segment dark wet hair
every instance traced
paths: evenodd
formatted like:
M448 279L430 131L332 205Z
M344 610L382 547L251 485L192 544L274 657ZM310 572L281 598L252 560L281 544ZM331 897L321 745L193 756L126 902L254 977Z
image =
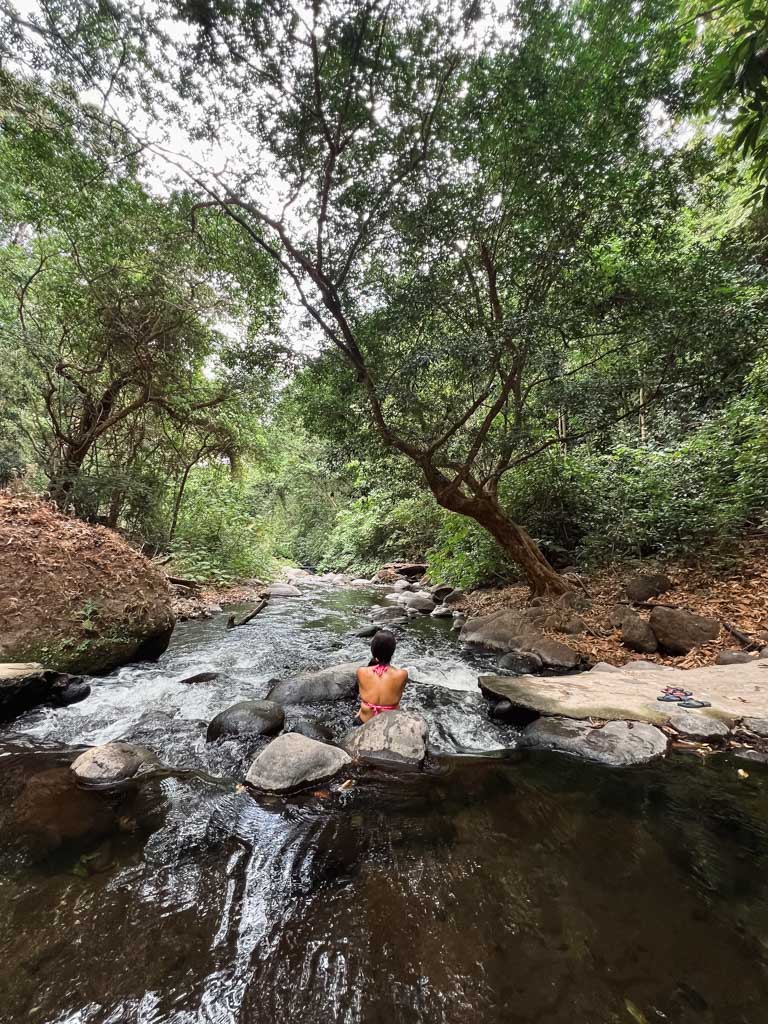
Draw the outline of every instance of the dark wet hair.
M387 630L380 630L374 636L371 642L371 651L372 657L369 663L369 667L376 665L390 665L396 646L396 639L393 633Z

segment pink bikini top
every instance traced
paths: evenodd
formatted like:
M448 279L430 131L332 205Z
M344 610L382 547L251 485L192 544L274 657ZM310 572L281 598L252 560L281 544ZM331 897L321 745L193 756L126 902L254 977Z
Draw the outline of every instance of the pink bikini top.
M372 667L375 674L380 677L391 667L387 664L377 664Z

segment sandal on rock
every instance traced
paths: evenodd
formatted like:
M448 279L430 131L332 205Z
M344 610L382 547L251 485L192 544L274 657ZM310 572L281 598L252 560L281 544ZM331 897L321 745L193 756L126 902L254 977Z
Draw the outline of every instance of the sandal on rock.
M703 701L689 698L680 702L678 706L686 708L697 708L712 707L711 703L707 701Z
M681 693L681 695L669 694L664 694L664 695L657 697L657 701L664 702L681 702L685 699Z
M679 687L671 686L663 687L662 693L685 698L692 696L692 692Z

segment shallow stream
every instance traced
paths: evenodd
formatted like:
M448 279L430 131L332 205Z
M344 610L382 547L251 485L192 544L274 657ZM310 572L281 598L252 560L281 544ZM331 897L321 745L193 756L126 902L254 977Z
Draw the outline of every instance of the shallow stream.
M0 733L0 1021L55 1024L337 1024L468 1024L654 1024L768 1024L768 774L756 764L744 780L729 757L681 756L645 768L607 770L555 755L516 751L514 731L491 722L475 685L484 660L462 653L447 621L420 619L400 629L399 658L425 686L413 686L404 703L429 717L437 754L421 772L359 771L350 790L329 785L289 798L254 798L238 786L243 767L233 754L205 745L205 722L231 703L267 692L269 680L303 668L365 658L366 641L353 637L383 593L305 585L305 597L274 603L249 626L226 632L223 617L181 625L159 664L132 666L97 681L88 700L67 709L33 711ZM72 790L66 767L82 747L125 736L142 739L182 772L112 796ZM341 733L354 712L346 703L310 709ZM209 667L221 673L216 681L187 685L179 679Z

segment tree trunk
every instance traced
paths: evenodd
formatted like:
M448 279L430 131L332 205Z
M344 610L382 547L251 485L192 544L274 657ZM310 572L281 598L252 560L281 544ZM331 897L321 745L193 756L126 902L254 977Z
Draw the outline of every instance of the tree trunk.
M533 596L560 595L574 590L572 585L552 567L538 546L525 529L514 522L504 513L496 498L490 495L479 497L462 494L445 487L435 487L436 479L430 479L433 474L425 470L428 482L439 504L448 509L473 519L493 536L502 549L523 570Z

